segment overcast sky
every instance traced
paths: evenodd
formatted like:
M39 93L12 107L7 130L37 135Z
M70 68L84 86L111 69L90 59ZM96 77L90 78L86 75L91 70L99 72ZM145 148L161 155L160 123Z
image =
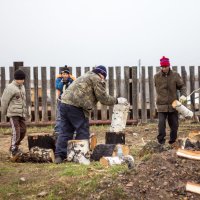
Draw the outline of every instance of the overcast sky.
M25 66L61 66L67 64L71 66L92 66L101 64L107 66L133 66L138 65L138 60L141 59L141 64L145 66L158 66L160 57L164 55L170 58L171 64L179 66L200 65L200 0L0 0L0 66L11 66L14 61L24 61Z

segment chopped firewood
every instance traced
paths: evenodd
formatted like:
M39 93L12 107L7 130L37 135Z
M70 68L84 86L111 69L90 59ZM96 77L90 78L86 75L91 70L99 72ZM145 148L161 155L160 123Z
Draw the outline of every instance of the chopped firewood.
M200 151L194 151L181 149L179 148L176 153L177 153L178 156L182 157L196 160L200 160Z
M187 182L186 187L186 191L193 192L199 194L200 194L200 185L195 183Z
M102 164L102 165L107 167L108 166L117 165L122 164L123 160L116 156L114 157L102 157L100 160L100 164Z
M200 141L200 131L193 131L189 133L188 138L197 142L198 141Z
M97 144L97 138L95 134L91 134L90 139L90 149L92 152Z

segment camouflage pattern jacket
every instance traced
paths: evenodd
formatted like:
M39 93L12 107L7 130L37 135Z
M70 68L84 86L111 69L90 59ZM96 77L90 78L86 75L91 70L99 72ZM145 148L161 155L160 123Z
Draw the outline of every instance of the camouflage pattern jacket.
M26 100L25 89L24 85L19 85L14 79L5 89L2 96L1 101L1 111L3 116L6 115L9 117L15 116L26 117L27 115Z
M90 71L84 75L80 77L76 80L64 91L62 96L61 98L61 102L64 103L78 107L83 109L86 117L89 117L89 111L91 111L93 107L97 104L98 100L99 102L105 105L113 105L117 102L116 98L111 96L106 93L106 85L105 81L101 80L101 78L96 74Z
M172 103L173 101L178 99L178 95L177 91L180 90L180 95L182 95L187 96L186 92L186 88L181 77L180 76L177 72L173 71L170 68L170 71L166 74L162 72L162 70L156 74L155 74L154 78L154 82L156 90L157 96L156 101L157 107L157 111L160 112L171 112L175 111L172 106Z

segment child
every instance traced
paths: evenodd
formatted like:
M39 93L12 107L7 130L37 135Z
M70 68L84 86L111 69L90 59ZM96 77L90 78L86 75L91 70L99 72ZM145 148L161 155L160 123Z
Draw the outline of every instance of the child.
M25 73L21 70L17 70L14 74L14 80L6 87L4 91L1 99L1 103L2 115L4 116L6 115L10 120L10 122L12 130L11 143L10 150L11 156L11 160L14 161L21 155L21 150L20 152L19 146L21 142L25 136L26 132L26 128L25 119L27 115L26 103L26 99L25 88L23 84L25 79Z
M57 111L56 120L56 124L54 130L56 138L57 137L60 131L60 110L61 96L62 94L75 79L70 73L69 69L67 67L64 71L63 70L59 76L57 76L56 83L56 88L58 97L57 102Z

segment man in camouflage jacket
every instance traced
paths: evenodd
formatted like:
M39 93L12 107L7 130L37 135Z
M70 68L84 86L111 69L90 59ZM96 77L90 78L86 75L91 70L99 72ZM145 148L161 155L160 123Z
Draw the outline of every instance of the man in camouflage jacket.
M11 158L14 158L20 151L18 147L25 136L26 130L25 118L27 117L26 99L25 88L23 84L25 79L25 73L21 70L16 70L14 74L14 79L5 89L2 96L1 101L1 112L3 116L5 116L9 117L11 126L12 127L11 146L10 145Z
M67 150L67 141L73 139L73 135L76 130L76 139L78 140L89 139L89 113L94 107L98 101L105 105L113 105L117 103L126 104L127 100L122 97L116 98L111 96L106 93L106 87L105 80L107 73L105 66L98 66L92 71L87 72L86 74L76 79L63 93L61 100L60 112L61 116L61 130L57 139L55 155L56 156L55 163L59 164L66 158Z
M160 60L161 70L154 76L154 80L157 96L156 102L157 106L158 117L159 121L158 126L158 134L157 139L160 144L165 144L166 128L166 120L167 118L170 129L170 137L169 144L173 144L176 141L177 137L177 133L179 124L178 119L178 112L172 107L172 103L173 101L178 99L178 94L177 92L179 89L181 98L178 100L182 102L186 100L186 88L184 84L182 79L178 73L170 69L170 63L168 58L162 57Z

